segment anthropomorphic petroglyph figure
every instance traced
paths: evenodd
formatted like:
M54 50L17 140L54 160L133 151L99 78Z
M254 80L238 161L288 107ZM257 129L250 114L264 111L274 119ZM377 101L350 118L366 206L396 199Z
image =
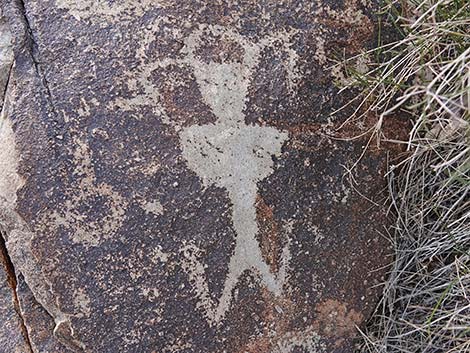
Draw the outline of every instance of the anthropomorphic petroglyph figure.
M196 57L195 52L202 45L204 29L188 37L185 44L186 62L191 65L203 97L218 119L215 124L195 125L185 128L180 132L183 154L190 168L200 176L205 186L216 185L227 191L232 204L232 220L236 235L236 244L234 252L230 259L225 285L217 306L212 305L206 306L209 318L215 322L219 322L229 308L233 291L241 275L248 270L253 270L261 279L263 285L275 295L281 295L285 278L285 262L277 275L271 272L268 264L263 258L259 242L256 238L258 231L255 205L257 190L257 184L272 173L274 164L272 156L280 154L282 146L288 138L288 134L272 127L249 125L245 123L244 109L249 86L262 50L278 39L274 37L267 38L257 43L250 42L234 32L218 27L210 27L213 34L228 37L242 46L244 53L242 62L204 62ZM287 261L288 247L283 252L283 262ZM280 40L288 38L290 34L284 34Z
M273 127L246 124L244 112L249 90L264 50L271 47L284 52L286 59L282 64L286 70L287 88L292 89L298 74L296 68L297 53L291 48L289 42L296 31L285 31L265 36L255 43L233 30L221 26L201 25L185 39L180 58L168 58L144 64L139 70L139 74L130 80L132 85L142 87L144 93L126 100L118 98L112 104L124 109L134 106L145 105L150 101L158 105L162 98L151 78L153 72L174 66L190 69L197 83L204 102L217 118L216 122L200 125L182 126L177 120L167 115L162 104L158 112L163 118L163 122L172 126L178 131L183 155L189 168L200 177L205 187L215 185L226 190L232 205L232 222L236 235L235 249L229 261L227 275L221 296L216 304L212 299L201 261L200 252L195 246L190 245L180 250L185 256L183 267L189 276L206 317L211 324L220 323L230 306L234 290L241 275L250 269L260 277L262 285L275 295L281 295L286 281L289 253L288 242L283 250L278 273L273 273L263 256L257 239L258 229L255 204L258 187L257 183L269 176L273 171L274 164L273 157L280 155L282 146L288 138L288 134ZM207 43L209 36L241 48L241 55L235 60L228 55L225 59L202 58L198 53ZM146 50L141 50L144 59Z

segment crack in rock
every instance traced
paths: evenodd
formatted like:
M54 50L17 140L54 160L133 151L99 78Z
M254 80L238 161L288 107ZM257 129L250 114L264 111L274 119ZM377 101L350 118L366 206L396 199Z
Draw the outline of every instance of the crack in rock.
M16 291L17 287L17 279L15 269L7 250L3 233L0 230L0 263L2 263L7 276L7 280L10 286L12 294L15 310L18 316L23 337L28 348L30 353L32 353L33 349L31 344L31 340L27 329L25 323L20 307L19 299Z

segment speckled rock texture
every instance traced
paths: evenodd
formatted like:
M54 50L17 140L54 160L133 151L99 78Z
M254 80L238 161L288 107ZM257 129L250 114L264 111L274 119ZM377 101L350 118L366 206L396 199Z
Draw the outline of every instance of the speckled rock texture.
M373 4L358 0L177 1L159 0L66 0L16 1L2 0L3 12L13 37L15 60L4 81L8 83L0 127L0 224L5 236L6 250L16 274L16 292L21 321L27 332L29 349L36 352L352 353L357 326L363 325L377 301L378 289L373 287L383 279L389 249L381 234L386 223L382 207L386 150L370 149L362 156L367 140L334 139L361 131L360 125L348 124L340 131L354 106L332 117L331 113L354 97L354 91L339 95L334 82L341 79L341 72L330 69L329 57L355 54L374 41ZM2 317L14 317L4 280L1 289ZM0 338L5 336L11 326L1 327ZM345 171L359 160L349 175Z
M2 251L0 251L0 317L1 321L0 336L0 352L21 353L31 353L30 347L27 340L27 334L20 314L19 313L18 301L15 295L15 290L16 284L14 274L9 272L10 270L10 265L8 262L8 256Z

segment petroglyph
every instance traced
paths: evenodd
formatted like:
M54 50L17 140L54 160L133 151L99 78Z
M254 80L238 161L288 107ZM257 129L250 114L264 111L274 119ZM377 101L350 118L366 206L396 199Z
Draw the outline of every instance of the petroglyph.
M72 0L56 0L56 4L58 8L66 9L76 20L92 20L96 22L119 20L131 19L143 15L148 8L152 6L159 6L164 5L165 1L141 1L111 2L107 0L82 0L78 1Z
M288 139L288 134L271 127L254 126L245 124L243 112L251 77L258 62L261 50L272 42L271 37L256 44L249 42L235 33L219 27L212 27L208 29L220 35L226 35L241 45L244 51L243 61L239 62L205 62L197 58L195 54L200 45L204 29L194 33L186 39L184 51L186 55L185 61L191 65L204 100L211 108L218 119L215 124L195 125L185 128L180 132L183 154L190 168L200 176L205 186L216 185L226 189L232 203L232 221L237 235L234 253L231 257L223 291L216 307L211 302L206 284L200 282L204 274L192 257L192 269L187 268L201 300L204 304L208 318L213 322L219 322L229 308L233 291L241 275L248 270L255 270L259 275L263 284L275 295L281 295L286 274L283 270L279 277L272 273L261 252L260 246L256 238L258 231L255 206L257 187L257 183L271 174L273 170L273 155L280 155L282 145ZM288 256L289 251L285 248L283 255ZM283 33L283 39L288 38L289 34Z
M9 74L7 123L0 127L0 168L0 197L0 221L6 224L6 247L19 276L28 292L20 302L33 347L38 351L65 351L69 348L51 349L49 343L71 347L72 351L173 352L185 351L278 353L352 351L355 325L363 324L375 305L379 288L370 285L381 279L387 266L387 243L377 236L384 218L381 210L364 203L361 197L342 188L343 165L349 165L362 155L357 189L370 199L382 198L383 182L375 178L385 172L386 152L364 153L363 140L337 141L328 137L349 117L347 111L329 116L355 94L346 90L340 95L334 85L328 58L338 52L357 56L374 37L372 22L374 7L359 5L364 0L256 1L81 0L5 1L8 22L14 24L15 64ZM336 315L320 304L330 298L344 304L347 310L335 305ZM39 47L23 44L31 35ZM363 316L349 313L353 308Z
M90 148L81 136L73 137L75 148L73 152L74 161L76 166L74 172L80 179L79 187L69 191L71 196L65 203L60 211L54 211L51 216L47 216L53 221L48 223L57 227L61 226L73 230L71 237L72 241L76 243L80 243L86 246L97 246L104 240L111 238L116 234L124 221L127 201L107 183L97 183L95 175ZM98 198L103 200L106 211L104 215L97 215L96 210L90 209L91 202ZM91 220L88 214L82 211L87 209L92 216ZM45 219L43 223L47 223Z
M148 57L146 53L146 46L136 49L136 55L141 62L140 66L133 70L129 71L125 79L125 83L131 91L138 92L131 98L118 97L108 102L108 108L113 109L118 108L125 111L144 106L149 107L157 114L162 117L163 122L174 127L177 131L181 129L181 123L169 117L162 104L163 98L152 79L152 73L172 66L190 68L194 74L205 103L209 105L217 117L234 121L242 117L252 76L264 49L273 48L284 53L286 58L281 63L286 72L287 86L291 95L296 95L295 86L301 79L301 73L297 66L299 56L291 44L292 37L299 31L294 29L277 32L262 38L257 42L252 42L235 31L221 26L200 24L198 29L184 39L184 46L181 50L182 58L169 58L148 62ZM216 36L220 42L225 40L229 43L240 46L243 51L243 62L230 61L220 62L211 61L207 63L197 54L197 50L203 48L204 43L202 39L209 35ZM143 43L151 43L152 34L161 26L168 25L169 19L163 15L147 28L143 29L141 34ZM184 86L185 82L179 82L175 76L167 77L175 87L179 84ZM175 29L172 35L178 38L182 35L179 30Z
M181 249L187 256L183 266L188 274L209 322L213 324L220 322L230 307L233 292L241 275L248 270L252 270L259 275L263 285L276 296L281 295L288 276L287 272L288 260L290 256L288 245L283 249L280 269L278 274L272 273L261 252L260 245L257 240L258 228L255 205L257 190L257 184L272 173L274 164L273 157L281 155L281 148L288 138L288 134L273 127L246 125L244 112L249 86L263 52L267 48L281 49L286 53L287 60L283 61L287 75L287 86L292 92L299 77L296 67L297 55L290 45L290 40L297 30L285 31L266 36L257 42L252 42L235 31L221 26L200 25L198 29L184 39L184 46L181 50L182 58L173 59L167 58L141 67L139 75L129 80L129 87L143 87L143 93L129 99L118 98L110 104L126 110L133 107L151 104L158 107L162 97L150 79L152 72L173 65L190 68L196 80L203 99L217 118L214 124L183 126L177 121L168 118L163 107L157 108L158 112L163 118L163 122L174 127L179 134L183 155L188 165L201 179L205 187L215 185L226 190L232 204L232 223L237 235L235 250L229 261L228 273L221 296L216 304L211 298L200 257L197 249ZM196 53L205 45L204 39L208 36L215 36L241 48L241 60L228 60L218 61L203 59ZM138 54L143 55L144 50L140 50Z

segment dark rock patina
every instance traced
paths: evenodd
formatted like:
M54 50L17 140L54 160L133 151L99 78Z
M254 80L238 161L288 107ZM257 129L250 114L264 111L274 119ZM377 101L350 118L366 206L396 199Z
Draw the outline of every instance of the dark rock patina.
M17 272L20 307L34 352L163 352L291 353L352 352L356 329L370 313L377 298L376 285L385 272L379 269L387 263L387 242L379 235L384 225L383 210L365 199L379 200L384 186L385 151L369 150L351 172L357 193L345 177L345 168L354 164L363 152L365 142L329 138L349 116L347 110L331 118L330 113L348 101L348 94L340 95L333 82L341 76L328 68L327 56L358 53L373 37L370 3L357 0L274 1L26 0L3 2L15 42L15 58L2 117L3 169L0 173L1 223L7 235L6 247Z

